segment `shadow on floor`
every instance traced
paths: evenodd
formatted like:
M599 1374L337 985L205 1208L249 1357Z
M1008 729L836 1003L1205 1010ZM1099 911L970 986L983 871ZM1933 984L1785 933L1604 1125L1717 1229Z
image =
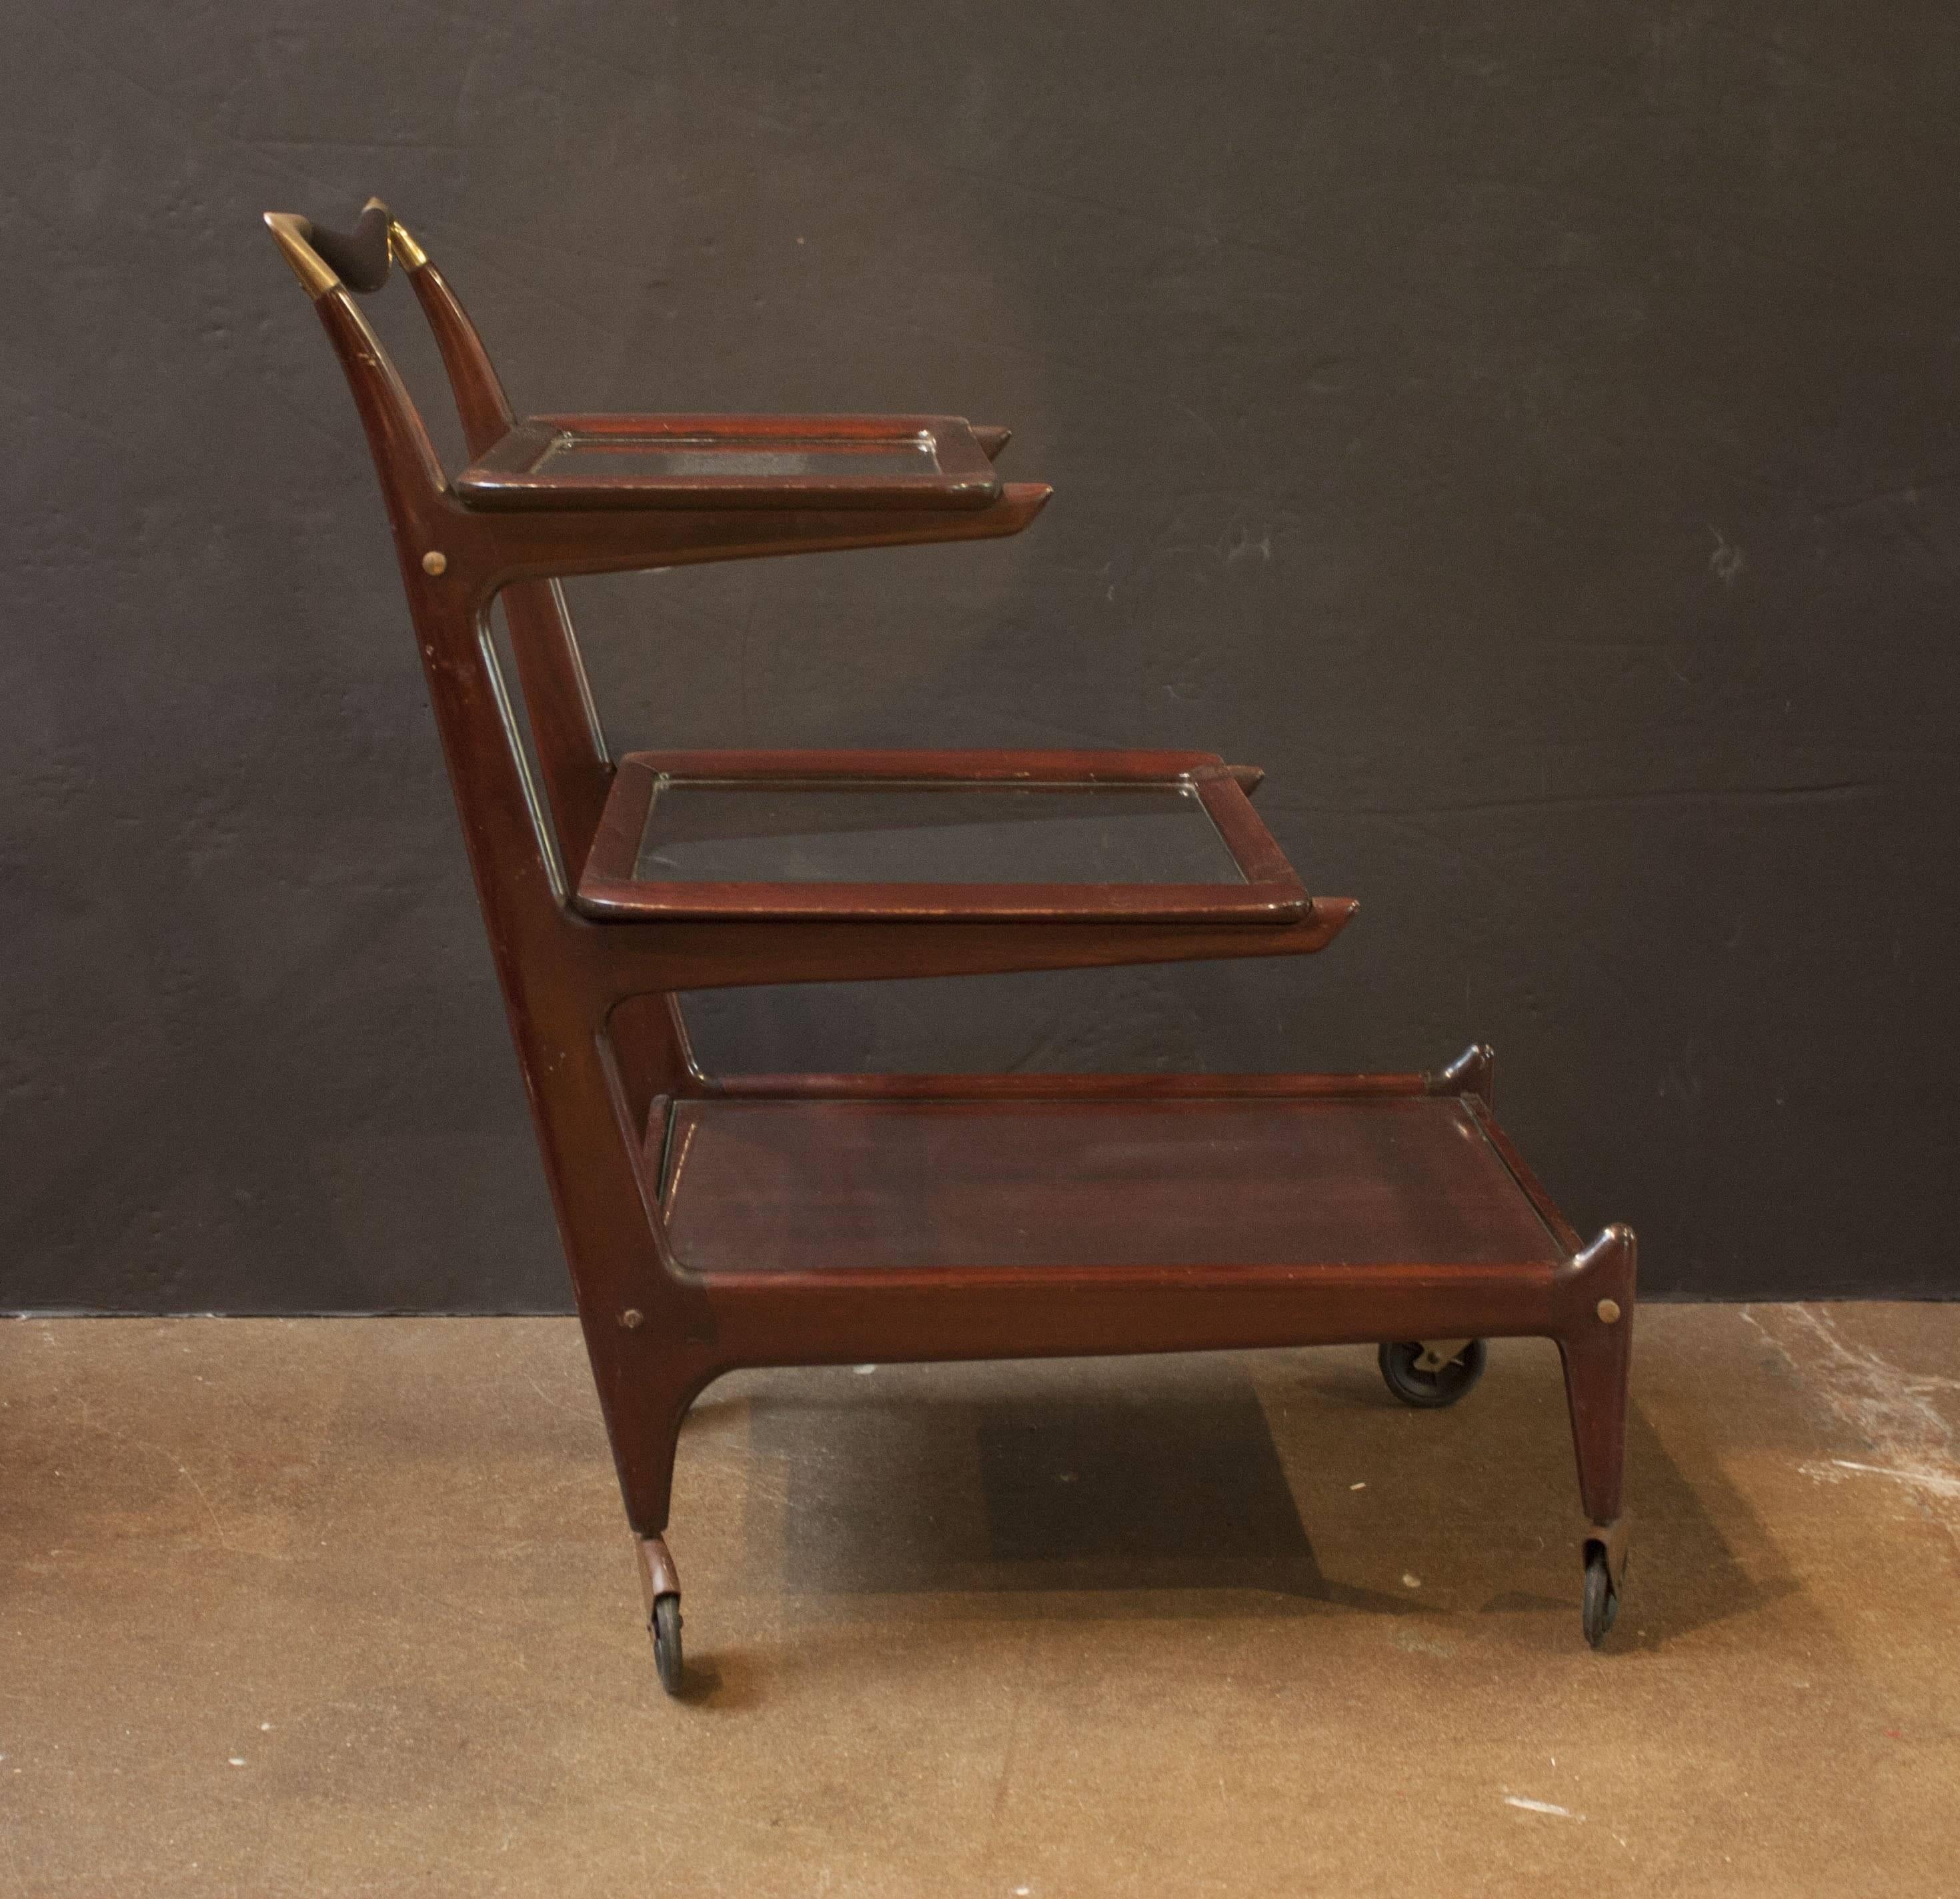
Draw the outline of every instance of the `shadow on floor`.
M777 1471L768 1523L752 1525L751 1548L792 1596L966 1595L965 1613L1020 1614L1014 1599L1030 1592L1084 1594L1097 1616L1208 1612L1203 1603L1165 1601L1164 1592L1233 1592L1233 1614L1285 1617L1332 1604L1395 1616L1433 1613L1433 1602L1398 1593L1379 1552L1354 1561L1356 1532L1333 1501L1349 1487L1319 1472L1363 1471L1402 1551L1439 1583L1450 1576L1472 1589L1484 1615L1577 1612L1579 1520L1570 1437L1554 1353L1535 1361L1511 1346L1479 1393L1449 1414L1417 1414L1393 1402L1358 1360L1265 1354L1291 1373L1263 1397L1249 1360L1224 1357L880 1369L876 1382L827 1371L775 1373L747 1394L750 1458ZM1790 1596L1797 1586L1773 1540L1718 1468L1682 1471L1637 1404L1629 1416L1628 1491L1636 1524L1628 1611L1612 1645L1648 1649ZM1309 1527L1319 1512L1350 1575L1375 1572L1372 1587L1331 1575Z

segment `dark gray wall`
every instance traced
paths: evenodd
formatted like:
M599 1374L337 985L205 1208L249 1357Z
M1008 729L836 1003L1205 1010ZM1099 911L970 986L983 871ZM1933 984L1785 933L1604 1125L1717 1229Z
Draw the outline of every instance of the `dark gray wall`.
M520 406L947 409L1017 426L1011 464L1059 493L1020 542L649 577L578 594L616 743L1202 745L1269 768L1265 816L1313 887L1364 899L1356 927L1316 962L720 997L696 1010L708 1054L731 1065L1416 1067L1492 1039L1507 1121L1580 1224L1634 1221L1650 1289L1732 1295L1955 1291L1955 640L1960 20L1940 5L1117 5L1107 7L222 3L18 9L5 138L4 800L0 1307L275 1309L558 1307L567 1290L363 442L325 339L256 220L269 207L345 221L371 190L394 202L469 300ZM385 323L425 391L431 358L399 307Z

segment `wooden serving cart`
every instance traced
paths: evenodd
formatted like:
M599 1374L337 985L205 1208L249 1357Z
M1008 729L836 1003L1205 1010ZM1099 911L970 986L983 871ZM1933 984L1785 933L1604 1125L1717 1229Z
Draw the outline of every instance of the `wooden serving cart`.
M664 1537L678 1430L695 1395L732 1368L1376 1342L1389 1388L1411 1405L1453 1403L1481 1374L1488 1336L1545 1336L1562 1352L1583 1503L1583 1630L1596 1646L1612 1624L1624 1572L1621 1490L1635 1269L1634 1235L1616 1226L1583 1244L1494 1120L1488 1048L1426 1074L1211 1076L709 1076L689 1054L677 993L718 986L904 978L1317 953L1351 920L1351 899L1309 895L1249 802L1261 774L1204 753L1160 751L689 752L608 755L558 578L778 555L1010 536L1032 523L1051 491L997 476L1008 431L943 416L549 415L519 421L463 307L412 236L374 200L345 235L284 213L266 219L339 355L372 449L637 1549L661 1681L682 1681L680 1585ZM349 293L378 290L401 264L440 346L473 463L447 474L395 368ZM491 628L500 601L515 666L507 679Z

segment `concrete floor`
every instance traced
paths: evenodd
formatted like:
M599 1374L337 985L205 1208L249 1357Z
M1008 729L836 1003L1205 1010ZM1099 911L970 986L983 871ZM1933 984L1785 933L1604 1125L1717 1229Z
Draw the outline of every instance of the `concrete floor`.
M562 1321L18 1321L0 1328L0 1895L336 1894L1953 1894L1960 1884L1960 1306L1647 1309L1640 1314L1628 1489L1637 1525L1629 1602L1605 1654L1580 1637L1574 1478L1554 1350L1500 1343L1472 1398L1434 1416L1395 1407L1364 1350L742 1376L708 1393L685 1435L672 1544L684 1579L692 1693L674 1703L657 1690L606 1452L575 1328Z

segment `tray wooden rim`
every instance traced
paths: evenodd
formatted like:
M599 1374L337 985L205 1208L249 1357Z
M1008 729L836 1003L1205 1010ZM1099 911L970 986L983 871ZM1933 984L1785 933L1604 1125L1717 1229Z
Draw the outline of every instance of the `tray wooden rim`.
M713 919L984 922L1185 921L1247 924L1300 922L1312 915L1312 899L1246 797L1247 775L1209 753L1132 752L633 752L623 756L574 895L579 912L600 921ZM878 781L985 784L1160 785L1194 790L1245 881L1240 883L978 883L646 882L633 876L651 802L663 780L810 783Z

